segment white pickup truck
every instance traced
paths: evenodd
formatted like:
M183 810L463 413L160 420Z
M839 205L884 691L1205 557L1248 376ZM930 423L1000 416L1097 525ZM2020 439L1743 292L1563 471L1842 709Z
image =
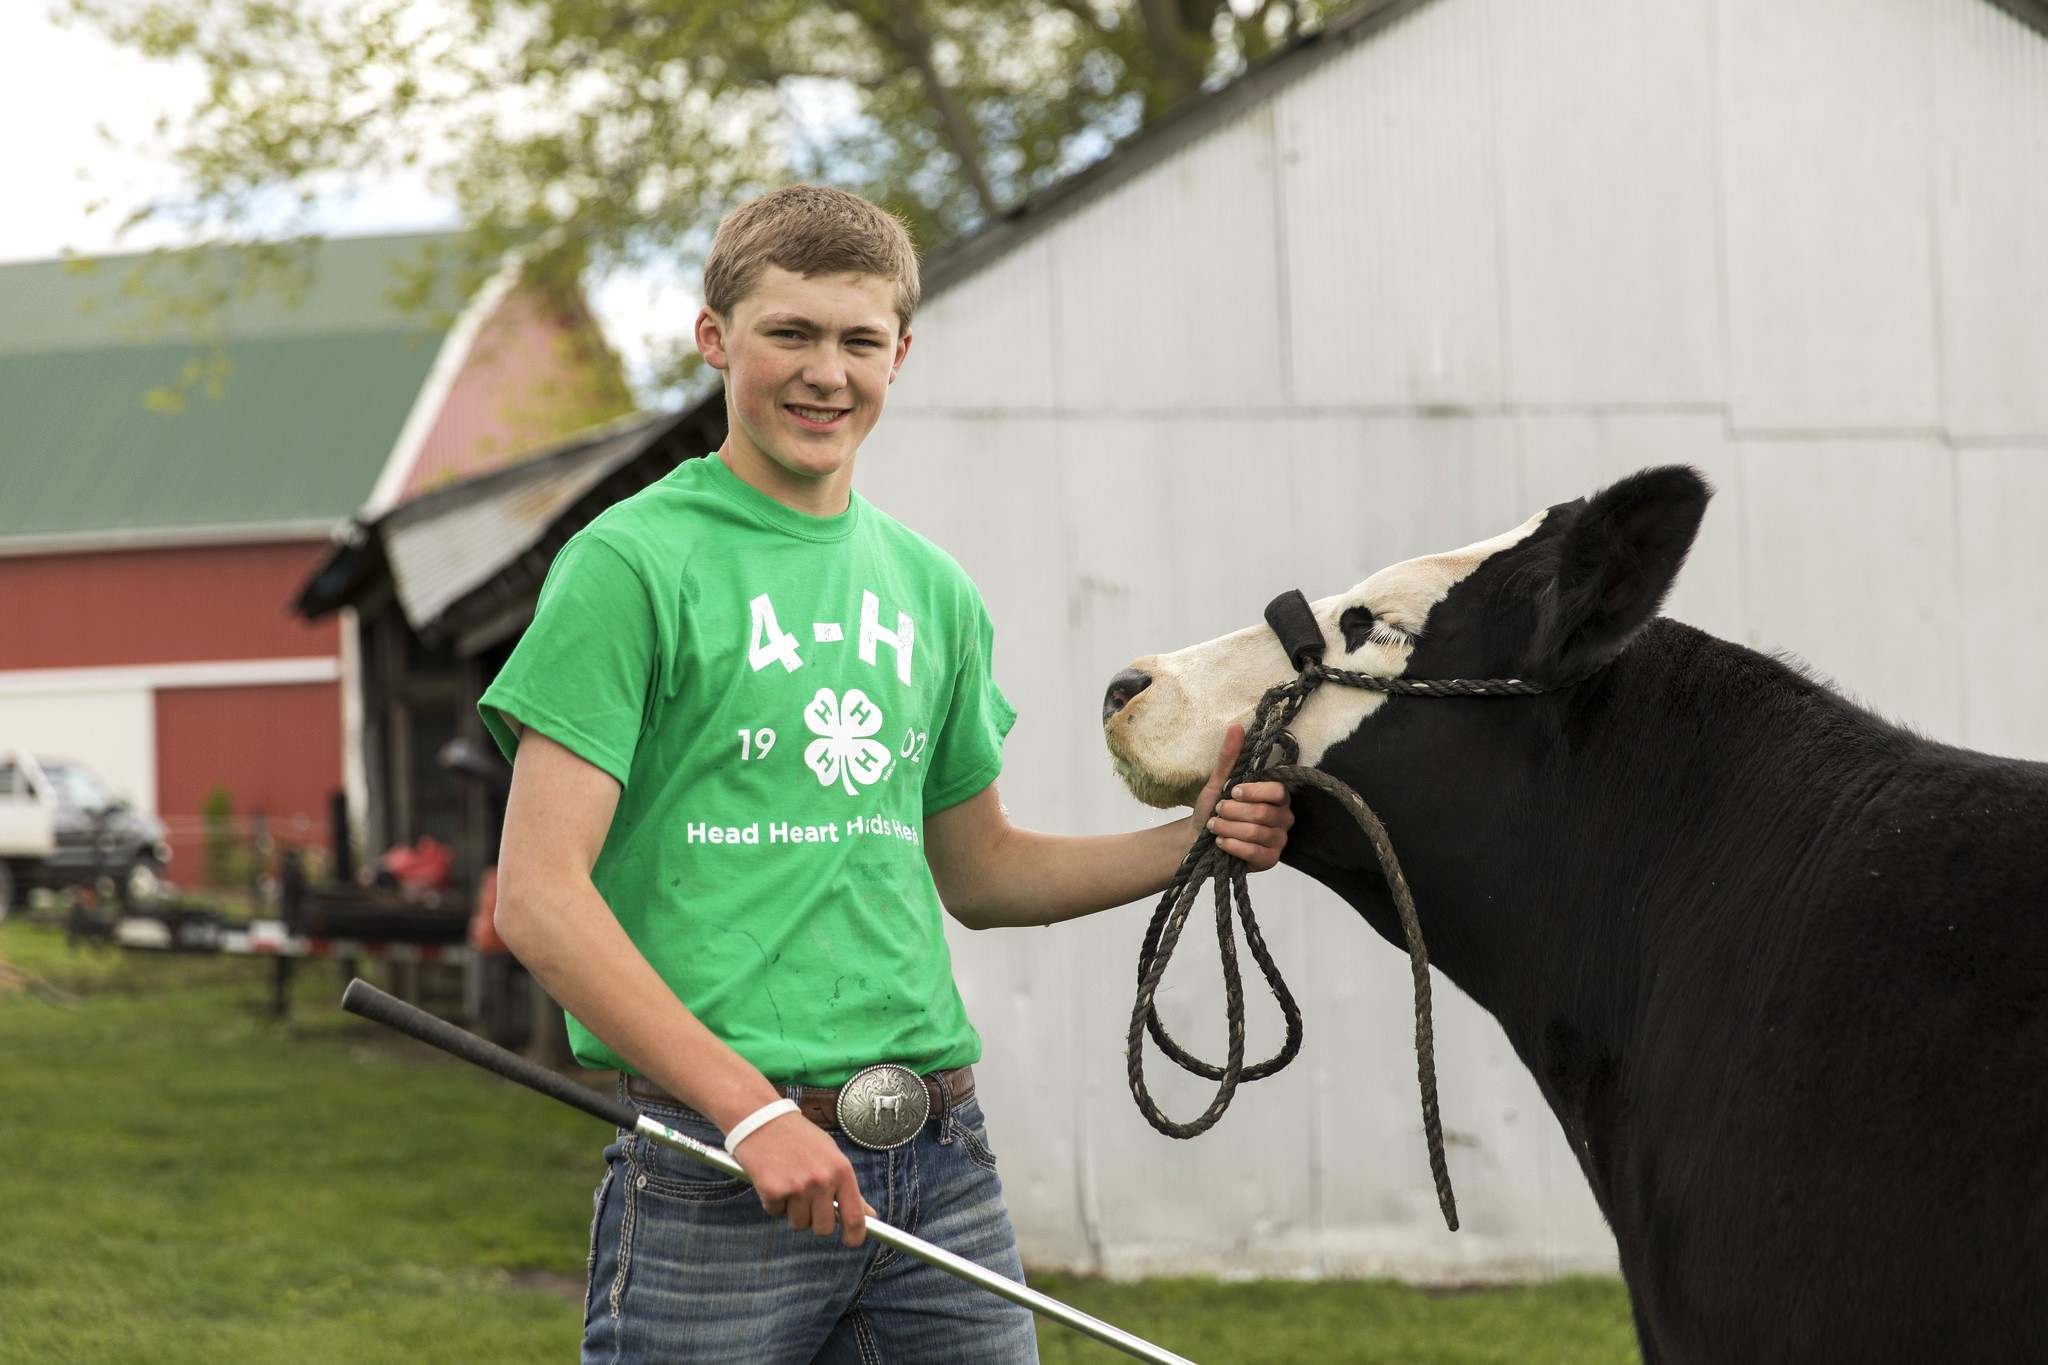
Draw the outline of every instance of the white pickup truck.
M162 822L115 797L92 769L76 761L0 748L0 919L33 887L61 888L111 877L124 896L152 883L171 857Z

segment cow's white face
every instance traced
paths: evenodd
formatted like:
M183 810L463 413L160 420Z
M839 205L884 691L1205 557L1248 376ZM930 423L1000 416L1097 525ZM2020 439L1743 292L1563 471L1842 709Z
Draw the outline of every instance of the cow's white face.
M1105 707L1105 736L1118 774L1137 798L1159 808L1192 804L1212 771L1228 725L1248 724L1263 693L1295 675L1273 630L1263 623L1187 649L1137 659L1112 683ZM1381 570L1349 590L1311 603L1325 640L1324 662L1343 669L1383 676L1400 676L1436 605L1489 559L1523 542L1544 524L1545 511L1507 533L1449 553L1420 557ZM1382 693L1326 685L1309 698L1290 730L1301 746L1301 761L1313 767L1334 744L1352 734L1386 699Z

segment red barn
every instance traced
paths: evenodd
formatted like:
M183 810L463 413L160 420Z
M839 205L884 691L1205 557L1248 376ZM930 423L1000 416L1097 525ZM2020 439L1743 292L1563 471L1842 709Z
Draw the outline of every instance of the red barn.
M437 239L382 237L328 241L311 249L310 276L294 298L228 289L217 338L149 322L165 295L232 268L232 257L197 252L181 267L156 267L151 288L132 287L147 258L0 265L0 581L0 748L72 757L95 767L119 796L165 819L175 853L173 879L196 881L203 802L225 789L239 818L260 812L278 836L321 841L331 792L362 786L351 737L360 724L350 637L333 618L307 624L289 611L290 600L353 517L492 466L631 408L617 363L580 298L523 289L504 276L473 296L421 310L392 302Z

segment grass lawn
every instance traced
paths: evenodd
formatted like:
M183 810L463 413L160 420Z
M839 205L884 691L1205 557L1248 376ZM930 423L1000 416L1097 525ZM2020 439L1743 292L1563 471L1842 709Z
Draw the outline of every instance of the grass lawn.
M14 921L0 925L0 1362L288 1363L566 1362L575 1360L590 1197L603 1125L338 1012L339 983L323 963L299 976L295 1023L281 1027L267 1018L268 966L256 962L68 952L60 934ZM1636 1361L1625 1299L1617 1282L1590 1279L1523 1289L1437 1296L1386 1284L1159 1282L1115 1285L1047 1277L1038 1282L1063 1299L1202 1362L1593 1363ZM1041 1325L1047 1364L1128 1359L1060 1327Z
M0 927L0 958L79 995L69 1007L29 992L0 998L0 1362L448 1362L573 1360L581 1308L563 1295L514 1289L509 1271L538 1269L581 1280L592 1166L605 1135L600 1124L465 1067L433 1061L332 1008L340 992L331 969L304 973L297 999L302 1026L283 1030L265 1016L268 965L101 952L70 962L60 934L10 923Z

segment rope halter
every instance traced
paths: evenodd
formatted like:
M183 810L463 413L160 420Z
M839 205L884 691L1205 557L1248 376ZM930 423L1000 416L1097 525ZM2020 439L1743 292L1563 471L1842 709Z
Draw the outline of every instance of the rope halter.
M1134 1100L1149 1123L1166 1136L1189 1139L1213 1127L1228 1107L1240 1082L1262 1079L1283 1070L1301 1050L1302 1018L1261 934L1249 900L1244 861L1218 849L1214 835L1204 829L1195 839L1154 911L1139 954L1137 994L1127 1036L1127 1073ZM1327 683L1407 697L1529 696L1556 689L1518 680L1433 680L1378 676L1327 667L1320 661L1326 646L1321 628L1301 591L1292 589L1270 602L1264 615L1297 671L1295 678L1269 689L1259 702L1224 791L1244 782L1279 781L1293 788L1311 786L1328 794L1351 816L1373 846L1403 927L1413 976L1418 1083L1432 1175L1446 1224L1454 1232L1459 1224L1443 1148L1435 1071L1428 962L1414 902L1382 822L1352 788L1320 770L1298 764L1299 745L1288 729L1311 694ZM1221 1067L1195 1057L1169 1036L1156 1011L1156 994L1201 886L1212 880L1226 1002L1227 1054ZM1277 1054L1248 1066L1244 1063L1244 1001L1232 923L1233 905L1247 943L1285 1020L1286 1038ZM1143 1075L1143 1038L1147 1031L1170 1059L1190 1073L1219 1083L1208 1108L1189 1123L1174 1122L1153 1101Z

